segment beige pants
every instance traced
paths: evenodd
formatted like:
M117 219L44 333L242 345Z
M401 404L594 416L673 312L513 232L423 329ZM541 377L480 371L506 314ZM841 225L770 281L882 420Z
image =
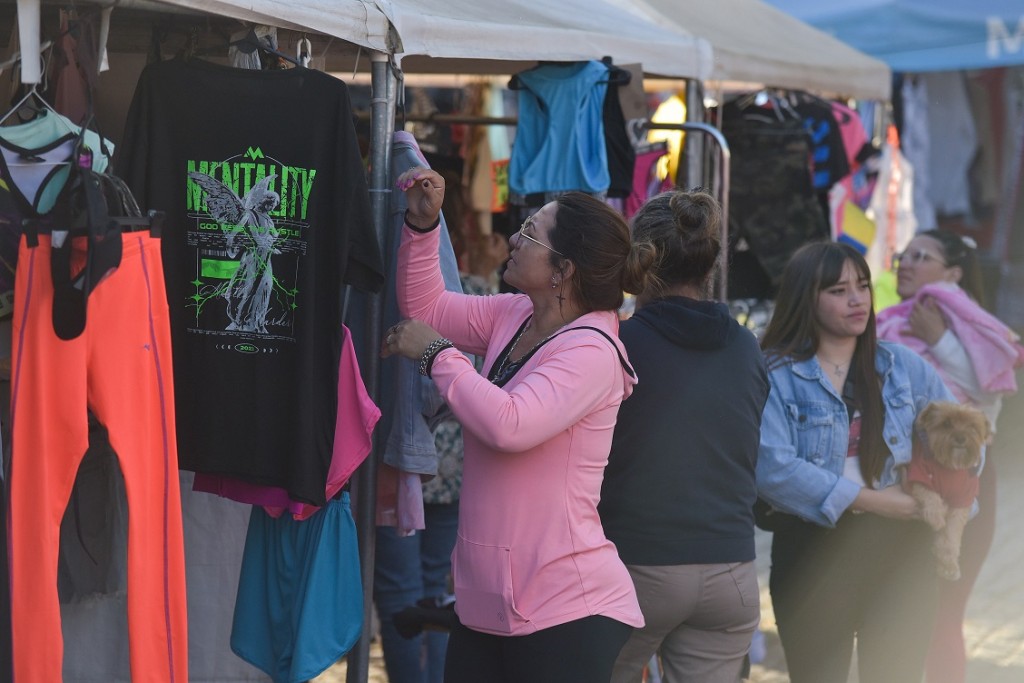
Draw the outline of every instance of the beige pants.
M628 569L633 579L646 624L645 628L635 630L616 661L611 683L640 683L643 667L656 652L660 654L665 683L738 683L745 657L760 618L760 602L755 563L745 563L698 565L654 566L628 565Z

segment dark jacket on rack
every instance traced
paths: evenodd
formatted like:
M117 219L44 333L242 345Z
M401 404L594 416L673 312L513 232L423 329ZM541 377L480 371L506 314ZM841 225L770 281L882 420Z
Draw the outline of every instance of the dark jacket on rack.
M768 383L761 352L753 334L733 320L724 304L667 296L643 307L621 326L620 336L637 371L638 383L632 396L622 404L615 429L609 464L606 471L599 510L606 535L614 542L625 564L642 565L704 564L752 561L755 556L752 506L756 497L755 466L759 440L761 413L768 396Z

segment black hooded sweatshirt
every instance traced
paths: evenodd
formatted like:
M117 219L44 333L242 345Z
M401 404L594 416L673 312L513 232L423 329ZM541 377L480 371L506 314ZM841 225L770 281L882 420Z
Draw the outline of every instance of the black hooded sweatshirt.
M620 336L639 379L633 393L621 406L603 486L599 511L607 537L614 542L625 564L644 565L710 564L751 561L755 558L753 504L756 498L755 467L759 441L761 416L769 389L763 358L754 335L731 317L725 304L669 296L646 305L621 325Z

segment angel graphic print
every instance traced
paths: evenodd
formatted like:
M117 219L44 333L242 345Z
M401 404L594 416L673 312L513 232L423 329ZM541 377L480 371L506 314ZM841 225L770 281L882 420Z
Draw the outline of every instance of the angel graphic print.
M297 304L299 273L306 250L307 211L316 171L287 165L275 159L266 157L259 148L250 148L243 154L220 162L188 161L188 188L189 246L196 250L195 274L190 287L190 330L208 334L227 333L265 337L294 338L294 315Z

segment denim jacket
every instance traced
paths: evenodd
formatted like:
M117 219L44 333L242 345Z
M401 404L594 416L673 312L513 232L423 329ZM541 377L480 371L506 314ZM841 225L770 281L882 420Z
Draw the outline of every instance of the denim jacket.
M860 485L842 476L849 442L849 419L846 405L821 368L814 356L804 361L784 361L769 372L771 390L762 418L757 470L758 493L773 507L822 526L833 527L860 492ZM876 485L879 489L899 484L902 467L908 464L911 456L913 425L916 414L932 401L956 401L931 365L902 345L879 341L875 367L883 381L882 394L885 413L883 436L891 454Z
M393 356L381 363L378 404L383 414L375 430L385 435L382 460L400 470L436 476L438 460L432 429L439 421L449 415L433 382L419 374L417 361ZM391 192L389 206L390 220L388 233L384 237L383 256L388 267L387 279L383 293L384 299L381 327L385 328L401 320L395 295L397 254L406 206L405 192ZM393 138L390 183L403 172L415 166L429 166L414 137L406 131L395 131ZM365 347L365 323L370 305L370 295L353 291L345 320L353 334L357 355L380 352ZM457 263L447 228L446 218L441 215L439 255L441 271L447 290L462 292Z

